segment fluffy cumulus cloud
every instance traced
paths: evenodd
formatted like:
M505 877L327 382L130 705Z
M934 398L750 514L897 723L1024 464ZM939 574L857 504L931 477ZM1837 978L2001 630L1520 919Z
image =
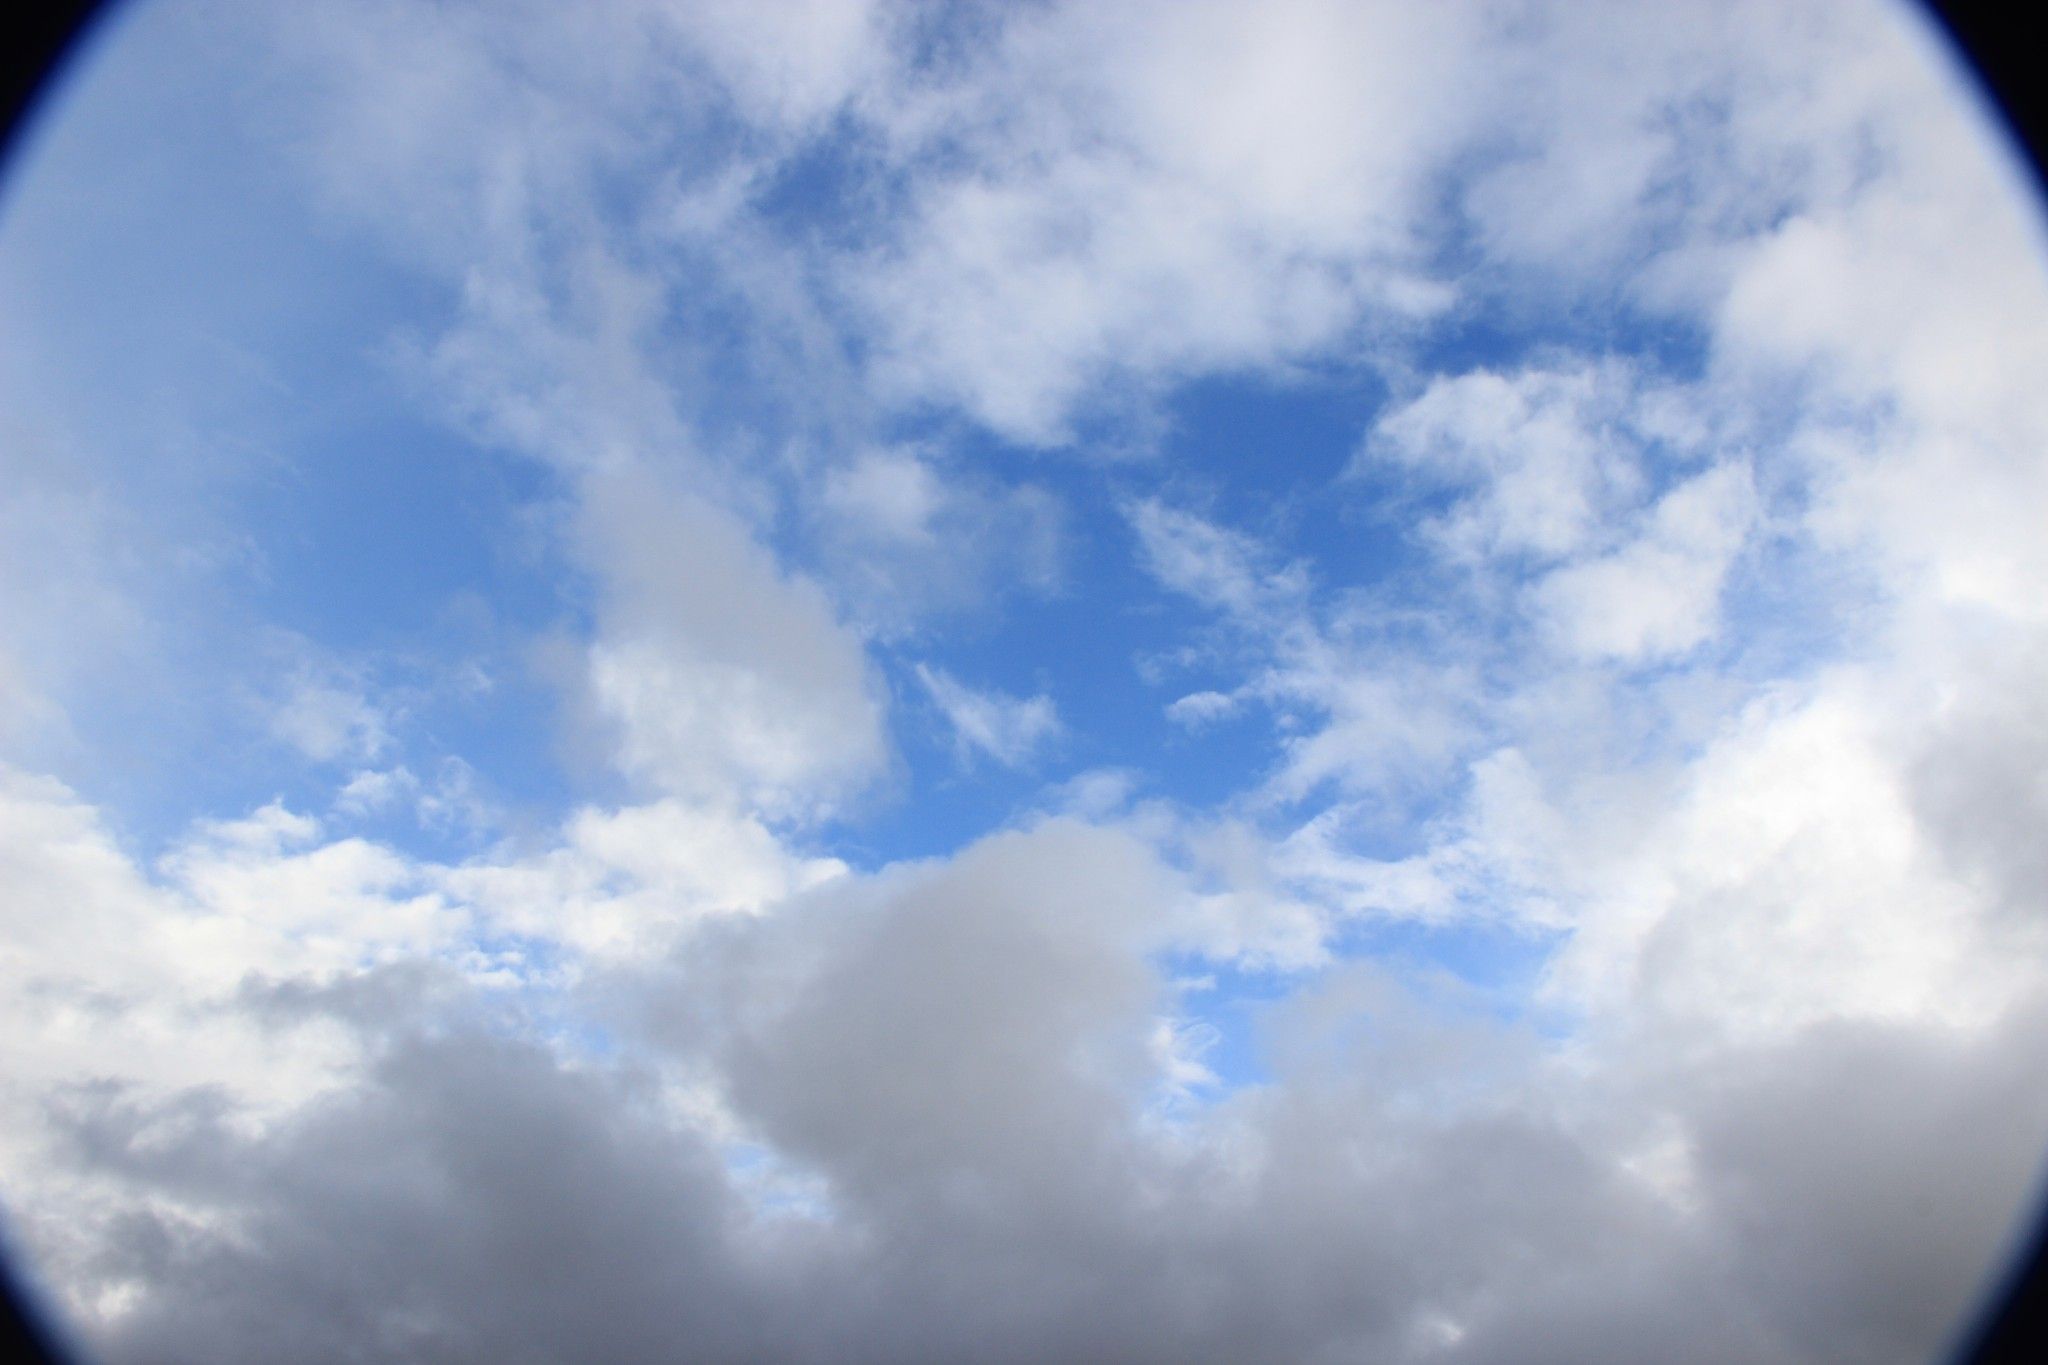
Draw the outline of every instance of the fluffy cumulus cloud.
M622 771L654 788L705 801L779 813L833 800L858 786L883 762L883 728L868 661L817 585L785 573L733 518L712 506L634 479L608 480L584 493L580 530L599 582L596 630L584 653L583 679L590 709L613 743L613 760Z
M657 4L132 6L111 23L12 167L0 251L0 1192L17 1267L87 1360L759 1361L1918 1362L1953 1348L2033 1217L2048 1136L2048 538L2048 277L2036 204L1925 23L1879 0L1800 4Z

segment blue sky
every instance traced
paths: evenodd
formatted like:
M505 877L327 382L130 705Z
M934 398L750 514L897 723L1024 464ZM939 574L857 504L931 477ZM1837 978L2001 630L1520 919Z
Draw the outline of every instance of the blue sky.
M2047 1134L2041 767L2048 758L2048 409L2031 381L2048 346L2039 210L1944 50L1913 11L1888 4L917 4L253 5L139 0L114 12L39 115L0 196L0 966L7 1052L0 1190L23 1261L88 1349L114 1362L171 1354L340 1360L360 1341L414 1359L650 1359L684 1333L711 1359L1917 1360L1940 1348L2018 1224ZM1902 1190L1944 1191L1936 1228Z

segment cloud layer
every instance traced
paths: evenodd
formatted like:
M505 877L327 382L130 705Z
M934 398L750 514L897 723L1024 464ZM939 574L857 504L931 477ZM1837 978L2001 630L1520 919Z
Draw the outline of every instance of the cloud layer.
M1953 1342L2032 1214L2048 1131L2048 710L2048 402L2048 285L2036 208L1918 17L1880 4L1746 5L700 5L590 6L138 7L116 26L17 175L0 249L8 492L0 508L0 1172L12 1247L98 1360L342 1360L1925 1361ZM76 241L144 245L92 208L102 180L165 208L150 267L115 289ZM108 150L177 120L203 212ZM112 381L94 349L125 309L145 384ZM274 254L239 263L212 225L239 214Z

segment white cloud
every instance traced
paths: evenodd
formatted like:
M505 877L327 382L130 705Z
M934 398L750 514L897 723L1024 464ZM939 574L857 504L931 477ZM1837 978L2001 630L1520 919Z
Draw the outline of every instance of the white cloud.
M920 663L914 672L951 729L958 754L964 761L977 753L1007 767L1019 767L1029 762L1037 751L1061 733L1061 724L1052 697L1041 694L1025 699L995 691L970 688L942 670Z
M1659 499L1641 536L1611 554L1562 567L1545 576L1532 590L1541 609L1547 613L1567 648L1587 657L1640 661L1681 655L1710 639L1717 631L1722 584L1756 517L1755 494L1748 468L1731 462L1694 477Z
M600 479L587 491L579 532L584 553L600 572L597 636L588 648L588 703L614 739L617 763L627 775L659 791L798 818L847 800L879 772L887 755L879 691L859 640L838 622L822 590L806 580L785 574L735 519L698 499L670 494L649 479Z
M360 1052L357 1039L333 1029L276 1034L241 1008L241 991L259 979L321 980L387 962L428 960L459 941L463 917L424 885L425 877L389 851L355 840L320 843L318 823L273 803L246 818L202 827L169 853L154 876L137 867L96 810L54 782L0 769L0 863L8 893L0 901L8 952L0 971L0 1013L4 1013L6 1141L2 1147L8 1187L28 1211L68 1197L64 1180L45 1182L52 1105L71 1088L121 1086L143 1102L157 1103L195 1086L229 1095L250 1122L268 1121L344 1080Z
M823 502L874 540L918 543L929 542L936 532L935 524L947 497L931 467L911 453L872 451L827 475L823 489Z
M768 127L809 128L824 122L849 99L862 92L888 64L887 36L894 7L869 0L807 0L803 3L765 7L740 0L717 0L713 3L676 9L650 7L649 15L656 23L676 25L704 48L749 116Z
M1183 695L1167 706L1166 713L1169 719L1190 728L1200 728L1233 714L1241 704L1241 698L1235 695L1208 690Z
M1109 400L1118 382L1143 388L1192 372L1260 365L1297 356L1358 326L1395 326L1442 309L1452 292L1424 274L1414 227L1426 210L1422 166L1456 137L1469 109L1427 96L1438 82L1461 85L1476 15L1458 8L1310 2L1251 11L1237 5L1066 7L1013 16L989 51L925 103L876 118L918 153L969 153L962 173L923 173L904 225L851 276L852 291L886 339L881 378L908 395L952 400L1014 438L1059 441L1076 406Z
M1084 771L1050 788L1045 794L1044 807L1049 813L1064 815L1089 823L1107 823L1128 810L1139 784L1139 775L1128 769L1097 768Z
M814 472L804 484L819 537L819 555L834 593L872 632L898 634L970 611L999 606L1003 594L1021 589L1042 594L1058 586L1063 555L1063 507L1050 492L1029 483L1006 487L957 462L945 465L915 450L865 449L849 459Z
M1753 385L1790 368L1807 374L1816 396L1790 453L1811 472L1817 486L1810 527L1823 544L1873 559L1894 594L1932 593L1958 607L2038 621L2041 599L2031 586L2048 567L2036 528L2048 500L2048 474L2034 454L2048 438L2048 415L2036 395L2007 379L2015 357L2048 354L2048 281L2017 263L2038 258L2038 225L2025 222L2002 187L1965 149L1973 134L1950 114L1933 116L1911 145L1910 171L1879 182L1825 214L1791 220L1745 245L1716 316L1717 361L1729 374ZM1891 290L1869 289L1872 277L1897 281Z
M1429 532L1448 552L1460 559L1522 554L1553 559L1577 553L1596 540L1613 514L1632 505L1644 485L1641 423L1637 417L1638 381L1625 364L1611 363L1559 369L1535 369L1508 376L1483 370L1434 380L1422 394L1381 417L1353 469L1370 459L1392 459L1415 469L1420 478L1469 492Z
M365 769L354 773L335 795L331 809L342 816L357 818L388 815L403 803L421 828L442 832L485 833L492 825L497 814L479 790L475 771L462 759L451 756L443 759L428 783L404 765L385 770Z
M1204 1053L1214 1046L1220 1035L1212 1025L1163 1016L1155 1022L1151 1040L1154 1067L1162 1077L1161 1088L1168 1102L1188 1100L1199 1090L1216 1086L1219 1077L1200 1060Z
M408 769L402 766L386 770L363 769L353 774L336 795L334 806L337 811L351 815L373 814L387 809L400 799L417 791L419 787L419 779Z
M1397 658L1379 664L1369 644L1360 649L1323 651L1277 670L1265 683L1275 697L1316 714L1320 723L1283 741L1285 763L1269 784L1270 791L1288 800L1305 797L1327 783L1344 792L1371 794L1398 808L1403 792L1433 787L1474 735L1470 714L1474 699L1470 681L1459 668Z
M381 757L392 745L391 720L384 709L373 702L359 682L343 672L321 671L302 666L287 684L283 695L269 707L268 724L273 735L318 763L363 762Z
M1280 566L1271 548L1242 532L1151 500L1126 510L1138 535L1141 563L1162 585L1192 598L1229 621L1252 651L1256 671L1228 698L1264 700L1282 719L1280 762L1259 788L1266 799L1292 802L1330 786L1348 794L1369 793L1395 807L1436 783L1471 737L1472 680L1463 662L1389 645L1389 627L1401 625L1394 613L1360 612L1318 602L1308 569L1299 562ZM1217 703L1202 701L1196 714L1215 713Z
M1146 569L1163 584L1227 615L1253 621L1299 610L1299 600L1308 583L1301 565L1271 566L1270 557L1252 538L1157 501L1145 501L1128 508L1126 514L1138 537L1140 553Z
M759 820L668 800L614 810L582 809L568 819L555 844L510 856L502 849L443 871L437 880L499 932L566 948L573 955L564 966L573 973L583 961L607 965L643 963L667 950L680 935L708 916L761 912L797 892L845 874L846 866L834 858L804 856L780 842Z

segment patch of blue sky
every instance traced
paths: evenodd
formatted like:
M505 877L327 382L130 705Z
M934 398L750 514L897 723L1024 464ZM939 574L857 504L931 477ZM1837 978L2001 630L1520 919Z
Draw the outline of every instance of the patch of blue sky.
M1271 756L1250 730L1225 726L1198 737L1167 719L1165 709L1177 696L1227 678L1223 670L1183 678L1183 666L1160 667L1214 627L1209 612L1163 591L1142 567L1117 494L1099 470L1065 459L1032 461L1029 476L1062 498L1066 557L1055 589L1001 588L978 610L944 615L927 631L886 649L901 770L893 797L858 811L845 834L852 846L879 860L937 855L1036 809L1045 787L1097 768L1131 769L1150 787L1198 804L1225 799L1255 778ZM1047 695L1057 708L1061 728L1015 768L963 747L914 675L920 663L940 668L966 686L1019 698Z
M1205 378L1182 385L1168 400L1161 454L1173 484L1210 496L1220 520L1249 532L1280 531L1315 553L1318 569L1341 579L1371 575L1383 546L1356 543L1336 514L1326 493L1345 473L1362 436L1386 400L1386 385L1375 372L1362 369Z
M1271 967L1236 961L1219 961L1189 951L1163 955L1157 964L1163 979L1176 985L1175 1016L1181 1027L1198 1026L1202 1047L1196 1060L1214 1076L1216 1097L1272 1079L1271 1061L1261 1036L1263 1016L1317 974L1313 969Z
M898 679L894 720L900 770L897 780L830 832L831 851L863 866L951 853L992 829L1017 824L1061 803L1060 786L1087 772L1109 769L1130 774L1136 799L1162 796L1199 807L1228 800L1262 775L1273 759L1270 740L1257 722L1227 722L1195 735L1165 719L1163 692L1137 678L1113 621L1070 648L1064 641L1060 653L1065 684L1048 692L1057 702L1062 729L1017 768L960 746L947 723L907 670ZM937 656L963 681L992 686L988 674L969 672L977 652L952 647Z
M1384 638L1386 650L1418 648L1417 627L1444 589L1439 567L1416 532L1456 498L1452 490L1420 484L1402 470L1355 458L1387 400L1385 381L1375 373L1359 371L1268 380L1240 377L1189 384L1175 400L1170 458L1174 485L1197 494L1196 507L1225 527L1248 535L1271 551L1271 567L1298 563L1307 567L1310 609L1323 622L1342 615L1346 629Z
M1472 1011L1502 1023L1525 1024L1553 1034L1565 1028L1568 1022L1539 1003L1538 987L1545 967L1567 936L1562 932L1477 914L1432 921L1366 915L1340 921L1329 941L1331 953L1341 961L1372 961L1402 979L1424 984L1439 977L1453 982Z
M405 765L425 776L446 756L462 755L494 799L521 806L562 809L572 797L553 742L560 702L551 684L537 673L532 642L579 614L571 588L577 579L543 535L520 533L554 497L553 480L539 464L492 458L394 403L372 407L358 420L329 427L248 501L248 524L264 527L265 571L254 597L264 619L292 623L323 655L360 664L368 703L389 713L391 749L351 759L358 766Z
M1167 718L1165 708L1186 692L1234 681L1232 668L1180 656L1214 632L1214 620L1207 610L1163 591L1138 563L1131 534L1109 498L1069 503L1072 590L1044 596L1019 595L1003 605L999 629L949 634L934 654L939 663L967 683L1025 696L1043 692L1054 698L1065 734L1048 746L1048 756L1070 772L1111 766L1155 775L1167 789L1198 803L1224 798L1255 778L1262 760L1255 747L1223 757L1215 751L1232 745L1233 728L1220 725L1206 743Z
M434 420L413 414L400 396L386 392L361 405L294 421L289 456L247 483L240 503L249 523L260 528L262 562L252 596L266 614L307 622L324 645L335 650L410 651L425 641L443 641L451 624L473 632L492 625L535 630L564 614L563 567L531 523L559 494L558 481L537 463L491 458ZM489 601L490 622L474 621L480 599Z
M1047 767L1057 770L1057 758L1018 769L1008 768L983 755L964 753L914 677L906 673L898 680L893 718L898 768L894 775L829 827L814 835L821 849L862 870L874 870L892 863L944 856L962 848L988 832L1026 819L1045 784Z
M728 1175L749 1199L755 1213L772 1218L795 1218L810 1221L830 1221L835 1215L830 1185L824 1177L806 1171L773 1148L761 1143L743 1140L722 1145L720 1153Z
M72 698L92 759L71 775L87 795L118 806L124 835L148 853L175 839L194 815L229 813L282 795L299 809L323 806L330 775L289 761L263 733L260 699L274 691L283 635L373 675L400 675L415 701L412 729L433 722L427 750L478 754L488 780L517 800L559 803L565 794L545 743L544 703L511 642L562 615L560 566L515 528L553 489L539 466L480 453L432 412L392 342L449 309L448 296L364 241L321 220L235 92L200 83L205 64L163 59L191 37L162 6L133 5L113 22L148 30L112 45L75 117L45 118L22 150L14 184L35 182L37 194L0 205L9 242L0 289L17 324L38 338L28 383L84 466L100 470L148 531L136 553L166 557L143 576L185 585L184 618L162 624L176 656L157 689L86 683ZM461 682L434 676L469 667L488 654L492 689L486 705L445 704Z
M809 137L791 153L775 163L749 204L769 226L804 246L832 251L857 251L873 247L902 208L907 179L881 159L868 143L873 135L842 114L826 129Z
M1195 810L1224 805L1259 785L1280 762L1275 713L1258 699L1195 726L1172 721L1166 710L1178 698L1201 691L1233 692L1271 662L1257 629L1223 621L1212 608L1165 589L1146 570L1124 508L1153 495L1251 536L1271 553L1268 568L1310 562L1313 611L1361 592L1368 600L1354 628L1385 634L1389 651L1417 648L1409 618L1429 568L1409 523L1368 511L1386 507L1344 474L1385 393L1377 379L1363 374L1297 375L1281 382L1241 376L1190 383L1176 394L1160 431L1157 458L1098 465L1066 458L1030 458L992 437L967 438L984 458L1020 463L1063 499L1067 521L1066 591L1012 594L979 619L952 623L924 654L964 681L1021 696L1048 693L1059 707L1065 731L1030 771L1050 781L1090 769L1115 768L1137 775L1139 795L1166 795ZM924 777L938 775L948 798L930 813L914 799L866 831L884 847L922 854L943 851L943 831L969 832L979 817L1026 806L1031 781L981 763L963 773L937 717L912 700L903 735L913 790ZM1398 476L1367 469L1365 481L1390 481Z

